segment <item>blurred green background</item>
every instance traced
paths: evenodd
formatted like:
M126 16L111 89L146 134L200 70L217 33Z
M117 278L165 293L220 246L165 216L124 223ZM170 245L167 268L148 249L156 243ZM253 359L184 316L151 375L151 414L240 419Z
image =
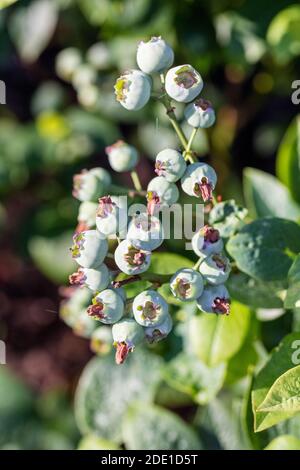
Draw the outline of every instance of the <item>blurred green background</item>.
M58 318L60 293L58 286L65 284L73 266L68 255L71 234L76 223L78 204L71 196L72 175L80 169L101 166L108 168L104 147L121 137L137 146L142 156L138 171L144 186L153 176L152 160L163 147L178 145L162 109L154 102L139 112L128 113L114 101L113 84L119 72L135 66L135 53L137 41L161 34L175 49L176 63L191 63L202 75L205 85L203 96L213 102L217 112L217 124L206 134L198 134L195 147L201 157L209 157L219 176L218 192L225 198L235 197L238 202L245 203L253 216L280 215L299 220L300 189L298 105L291 103L292 82L300 77L300 5L288 0L184 0L177 2L170 0L19 0L0 12L0 79L6 83L6 105L0 105L0 228L1 232L0 299L0 338L6 342L7 366L0 366L0 448L68 449L76 448L80 435L75 424L72 407L74 390L82 369L92 355L87 340L77 337ZM268 348L274 346L288 330L291 319L274 319L264 341ZM74 48L81 58L72 80L67 79L68 54L57 59L58 54L68 48ZM209 441L208 447L227 448L242 445L234 443L224 433ZM196 413L193 404L177 397L178 414L187 419ZM181 247L174 242L168 242L168 248L177 252ZM214 403L209 419L218 413L219 402ZM113 182L129 184L128 174ZM161 404L172 403L162 395Z

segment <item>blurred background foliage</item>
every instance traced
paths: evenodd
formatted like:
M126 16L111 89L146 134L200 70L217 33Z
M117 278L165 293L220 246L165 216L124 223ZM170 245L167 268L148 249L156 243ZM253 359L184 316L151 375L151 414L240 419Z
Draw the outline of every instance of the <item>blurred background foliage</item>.
M107 165L104 147L120 137L137 146L142 156L138 169L144 185L153 177L152 160L165 145L177 146L178 142L168 126L163 110L155 102L138 112L128 113L114 101L113 84L118 73L135 65L136 44L139 40L161 34L175 49L176 63L191 63L203 76L205 86L203 95L214 103L217 111L217 123L206 135L199 133L194 147L203 158L209 158L219 175L218 193L246 204L252 216L278 215L298 221L300 213L300 144L299 105L291 103L292 82L300 77L300 5L289 0L181 0L22 0L0 2L0 7L11 6L0 11L0 79L6 83L6 105L0 105L0 215L1 247L0 338L6 342L8 367L0 366L0 448L73 448L78 445L79 433L72 417L72 397L79 375L91 354L87 340L77 337L58 319L59 285L66 283L73 266L68 255L71 234L76 223L78 204L71 196L72 175L80 169ZM94 359L85 372L78 392L77 421L81 432L88 435L80 444L81 448L114 448L125 442L127 448L150 445L144 433L139 431L145 419L165 436L165 445L174 448L243 448L264 446L279 434L292 434L300 439L299 419L274 428L263 437L249 436L247 405L243 397L246 385L240 382L250 364L255 364L293 328L299 328L299 314L275 310L244 314L244 325L236 325L236 341L226 353L227 372L218 357L209 365L200 351L199 369L191 370L185 355L193 343L182 326L166 346L159 346L157 353L164 349L170 360L187 341L182 357L177 356L166 370L158 364L152 379L143 382L143 352L121 370L114 371L110 356ZM123 404L119 394L120 373L137 397L154 404L140 408L136 402ZM75 74L68 78L68 60L74 51L78 61ZM182 245L176 241L168 241L167 249L181 253ZM177 318L187 318L192 312L177 310ZM112 400L108 392L114 390L117 406L111 411ZM113 182L128 185L130 180L126 175ZM165 431L166 422L175 432L169 436ZM101 395L103 399L102 407L94 409ZM192 385L187 391L185 373ZM88 404L83 413L82 403L86 399ZM144 361L153 359L146 351ZM160 407L175 409L177 415ZM93 366L98 371L89 379ZM240 422L241 412L244 417L244 426Z

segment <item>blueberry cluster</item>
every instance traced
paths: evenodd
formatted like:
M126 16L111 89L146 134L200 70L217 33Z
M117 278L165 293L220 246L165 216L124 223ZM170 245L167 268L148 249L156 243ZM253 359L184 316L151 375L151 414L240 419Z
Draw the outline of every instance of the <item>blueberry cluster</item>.
M133 110L139 109L147 103L151 95L152 79L149 74L159 73L162 79L164 99L187 103L184 114L187 121L194 129L188 143L174 120L173 124L185 148L184 152L169 148L164 149L156 156L155 167L156 176L149 183L146 193L147 204L144 211L134 214L128 224L127 209L121 196L108 194L111 184L111 178L108 172L101 168L95 168L74 176L73 194L81 203L79 210L78 225L73 239L72 256L79 266L78 270L70 276L70 284L92 291L89 301L85 308L86 318L95 323L99 322L105 325L113 325L110 334L106 326L92 330L92 349L97 352L106 350L111 339L116 349L116 363L121 364L136 345L145 340L152 344L165 338L172 330L172 320L167 302L157 290L159 283L146 272L150 266L152 253L163 243L164 233L159 213L162 208L176 203L179 197L179 190L176 183L180 181L182 190L188 195L197 197L202 203L214 204L213 192L217 182L217 176L213 168L205 163L197 162L191 148L193 138L198 128L205 128L214 124L215 114L209 102L198 97L203 87L203 81L199 73L190 65L175 66L164 73L173 63L174 57L172 49L163 39L154 37L150 41L140 43L137 52L137 62L141 70L127 71L117 79L115 87L116 98L126 109ZM218 230L211 225L206 225L193 236L192 247L199 259L193 268L182 268L162 282L169 282L172 294L180 301L195 301L202 312L228 315L230 308L229 293L224 285L230 273L230 262L223 253L223 242ZM132 146L120 140L105 149L111 168L117 172L130 171L137 194L144 195L135 168L139 159L138 151ZM130 300L126 297L125 285L142 279L146 280L153 285ZM120 233L126 233L125 239L120 240ZM170 114L174 112L172 108L166 110ZM118 241L117 247L111 240Z

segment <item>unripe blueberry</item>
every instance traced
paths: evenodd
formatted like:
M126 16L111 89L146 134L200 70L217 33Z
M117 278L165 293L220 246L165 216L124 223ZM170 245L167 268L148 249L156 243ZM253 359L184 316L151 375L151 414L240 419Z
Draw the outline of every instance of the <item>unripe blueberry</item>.
M73 328L74 333L79 336L85 338L90 338L92 334L96 327L96 322L86 314L86 310L84 308L79 314L74 323Z
M94 269L100 266L103 262L107 254L108 250L108 245L107 241L102 234L95 230L88 230L79 233L75 233L73 240L73 245L71 249L72 253L72 256L79 265L85 268L92 268Z
M138 110L145 106L149 100L151 95L151 89L152 83L151 78L144 73L138 70L133 70L126 72L118 78L115 84L115 90L116 98L120 103L123 107L129 110Z
M200 266L199 270L200 272L208 283L213 285L217 285L225 283L229 276L231 269L230 262L228 258L222 254L214 253L203 260Z
M203 291L204 286L202 277L200 273L193 269L189 268L184 268L179 270L175 273L171 279L170 283L170 287L173 295L177 298L182 301L188 301L195 300L200 297Z
M87 54L87 59L90 64L97 70L103 70L107 68L111 65L111 54L109 49L106 44L102 42L99 42L94 44L88 49Z
M78 225L75 232L79 232L87 230L95 226L96 222L96 213L98 205L96 202L86 201L85 201L80 204L79 209L78 216L77 221L78 219Z
M140 249L148 251L152 251L158 248L163 242L163 230L162 225L160 221L157 217L143 213L139 215L134 217L131 222L128 229L127 235L127 239L130 240L134 247Z
M106 288L110 282L111 279L109 270L105 264L101 264L97 269L79 268L78 271L69 276L70 284L75 285L84 286L88 287L91 291L100 291Z
M106 236L113 235L122 231L127 225L127 213L125 208L122 203L122 199L116 196L105 196L99 199L99 203L96 215L96 225L99 231Z
M206 257L214 253L220 253L223 249L223 241L220 236L219 231L208 225L206 225L198 231L192 238L192 247L195 253L200 257Z
M228 291L224 285L219 285L217 286L209 286L205 288L202 295L197 301L197 305L199 309L203 312L208 313L222 314L229 315L230 311L230 297Z
M106 289L95 296L92 300L92 305L89 306L87 310L88 315L94 319L106 324L111 324L115 323L121 319L123 315L124 311L124 302L120 295L113 289Z
M209 165L205 163L193 163L187 167L187 169L184 175L181 180L182 190L189 195L198 197L202 198L204 202L208 201L212 199L212 193L216 185L217 181L217 176L214 169Z
M95 168L88 171L83 169L80 174L76 174L73 179L73 196L82 201L95 201L98 197L102 196L107 189L111 183L111 178L109 173L105 169L101 168Z
M110 327L106 326L103 325L103 326L96 328L93 332L91 336L91 340L90 344L91 350L95 353L99 355L104 355L109 353L111 349L112 341L112 332Z
M157 326L162 324L168 314L168 305L164 298L160 294L153 290L148 290L141 293L134 299L132 308L135 319L140 325L147 327Z
M181 153L173 149L165 149L158 153L156 158L155 171L158 176L162 176L169 182L174 183L180 179L183 175L186 169L186 163Z
M147 200L148 202L147 207L149 214L153 215L156 212L163 206L170 206L175 203L176 203L179 197L179 191L177 187L174 183L169 183L163 176L159 176L152 179L149 183L147 190Z
M91 85L95 83L97 78L97 74L95 69L93 69L90 65L86 64L81 64L74 72L72 78L72 83L74 87L74 88L79 90L83 88Z
M173 322L171 316L168 314L163 322L163 323L158 326L146 327L145 330L146 340L151 344L158 342L167 337L168 335L171 331L173 326Z
M210 102L204 99L200 98L194 102L187 105L184 112L185 119L186 119L189 125L195 128L209 128L214 124L215 120L215 112Z
M140 69L144 72L150 74L156 72L161 72L166 69L170 67L173 63L174 59L174 53L171 47L160 37L153 37L147 42L141 41L138 46L137 53L137 63Z
M112 330L113 339L114 343L113 343L116 348L116 363L121 364L125 361L129 353L133 351L136 345L142 342L145 336L144 328L137 324L135 320L131 319L124 319L113 325Z
M123 240L118 246L115 251L115 261L117 265L121 271L127 274L139 274L145 272L149 267L151 259L151 252L139 249L134 247L131 241L127 240Z
M64 294L63 294L65 298L61 301L60 306L59 313L62 320L69 326L73 328L83 309L85 311L90 302L92 297L92 293L89 289L84 287L80 288L74 287L64 288Z
M59 77L66 81L70 81L72 78L75 72L82 63L82 59L81 54L79 50L75 48L66 48L60 52L56 57L56 61L55 68L56 66L56 71Z
M185 103L189 102L193 100L198 96L201 91L203 87L203 81L200 74L190 65L186 64L185 65L177 66L172 68L167 72L165 80L165 88L167 93L170 97L176 101Z
M108 156L109 161L110 165L114 171L119 172L131 171L137 164L139 156L136 148L128 144L121 140L118 140L115 144L108 146L105 150Z

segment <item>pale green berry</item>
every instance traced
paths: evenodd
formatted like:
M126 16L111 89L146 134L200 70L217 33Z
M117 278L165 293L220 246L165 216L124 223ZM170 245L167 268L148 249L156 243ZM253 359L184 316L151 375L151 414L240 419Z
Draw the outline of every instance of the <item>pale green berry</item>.
M79 90L80 89L87 86L91 85L95 83L97 78L97 74L95 70L90 65L86 64L81 64L75 71L72 78L72 83L74 87L75 88Z
M100 291L107 288L111 280L111 276L109 270L105 264L101 264L97 269L79 268L77 272L69 276L70 284L74 285L85 286L94 291Z
M203 87L203 81L200 74L189 64L185 64L171 68L167 73L165 79L165 88L167 93L170 97L176 101L185 103L189 102L193 100L198 96L201 91Z
M124 311L124 302L120 295L113 289L106 289L95 296L92 300L92 304L88 307L87 311L88 315L94 319L106 324L111 324L115 323L121 319L123 315Z
M146 340L151 344L158 342L166 338L171 331L173 326L173 322L171 316L168 314L162 324L161 324L157 326L147 327L145 328L145 332Z
M161 72L166 69L167 69L173 64L174 58L174 53L171 47L160 37L153 37L147 42L141 41L138 46L137 53L137 63L140 69L144 72L150 74L156 72Z
M134 275L143 273L149 268L151 259L151 252L139 249L134 247L131 241L127 240L123 240L118 246L115 251L115 261L120 270L126 274Z
M94 44L88 49L87 54L87 59L90 64L97 70L104 70L110 67L112 61L111 59L111 55L110 51L108 47L105 43L101 42L99 42Z
M223 249L223 242L220 236L219 231L208 225L206 225L198 231L192 238L192 247L195 253L200 257L206 257L214 253L220 253Z
M230 262L228 258L222 254L214 253L203 260L200 266L199 270L203 277L209 284L216 285L222 284L226 282L229 276L231 269Z
M97 202L85 201L80 204L79 208L78 217L78 226L76 231L80 232L92 228L96 225L96 213L98 206Z
M105 169L101 168L95 168L91 170L84 170L79 174L74 175L73 180L73 196L82 201L95 201L105 193L111 183L111 178L109 173Z
M209 128L214 124L215 120L215 112L210 102L201 98L199 98L194 102L187 105L184 112L185 119L186 119L189 125L195 128Z
M114 171L119 172L131 171L137 165L139 156L136 148L128 144L121 140L118 140L115 144L108 146L105 150L108 156L109 161L110 165Z
M111 351L112 347L112 332L110 327L108 326L103 325L103 326L96 328L93 332L91 336L90 347L92 351L98 355L105 355L109 353Z
M152 215L158 211L164 206L170 206L176 203L179 197L179 191L176 185L167 181L163 176L159 176L152 179L149 183L147 190L147 205L148 213Z
M187 301L196 300L202 294L204 286L202 277L200 273L195 270L191 268L184 268L177 271L173 276L170 281L170 287L173 295L177 298L182 301Z
M138 110L144 107L150 99L151 93L152 82L150 77L141 71L137 70L133 70L126 72L118 78L115 84L115 92L117 101L125 108L129 110Z
M217 176L215 170L209 165L205 163L194 163L189 165L184 175L181 180L181 185L184 192L191 196L195 196L201 198L204 202L208 201L212 199L212 193L216 185L217 181Z
M65 298L61 301L59 311L60 316L63 321L69 326L73 328L82 311L85 310L91 301L92 297L92 293L89 289L84 287L80 288L69 287L69 288L64 289L65 295L64 293Z
M101 233L95 230L88 230L79 233L75 233L74 238L73 236L72 256L79 265L85 268L98 268L103 262L107 254L108 250L108 245L107 241Z
M56 61L55 66L57 75L61 78L66 81L71 81L74 74L77 69L78 69L82 62L82 58L81 54L79 50L75 48L66 48L60 52L56 57Z
M162 324L169 312L168 305L164 298L157 292L152 290L148 290L141 293L134 299L132 308L134 317L137 322L141 325L146 327L155 326Z
M113 325L112 330L114 345L116 348L116 363L121 364L125 361L129 353L133 351L136 345L142 342L145 336L145 332L143 327L138 324L134 319L123 319Z
M127 208L124 206L122 198L117 196L105 196L99 199L99 204L97 209L96 218L96 225L99 231L106 236L114 235L123 231L127 225Z
M145 213L141 213L133 218L129 226L127 234L127 239L130 240L134 247L140 249L147 251L152 251L158 248L163 242L163 229L160 220L156 217Z
M205 287L203 293L197 301L197 306L202 312L229 315L230 311L230 297L228 291L224 285L220 285L216 286L209 286Z
M167 148L158 153L157 157L156 155L155 171L158 176L162 176L169 182L174 183L180 179L183 175L186 169L186 163L181 153L173 149Z
M75 334L81 337L86 338L90 338L92 334L96 327L96 322L86 314L86 310L84 308L80 313L76 319L73 326L73 330Z

